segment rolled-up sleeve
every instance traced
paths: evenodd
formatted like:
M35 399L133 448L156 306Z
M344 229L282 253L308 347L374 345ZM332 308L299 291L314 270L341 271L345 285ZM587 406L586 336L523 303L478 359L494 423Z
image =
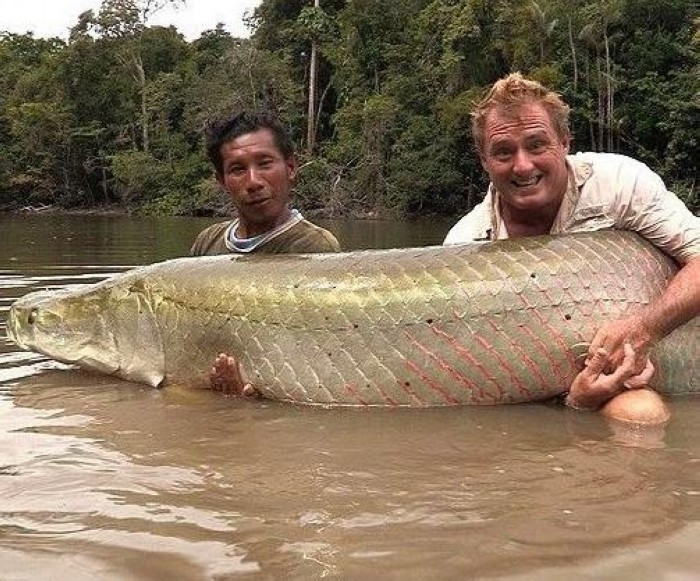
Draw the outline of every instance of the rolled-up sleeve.
M451 228L442 244L444 245L450 245L488 240L491 226L490 199L488 196L485 200L476 206L466 215L462 218Z
M700 217L694 215L678 197L667 189L661 178L644 164L633 160L620 167L616 182L622 186L616 201L619 228L635 231L659 248L683 264L700 255Z

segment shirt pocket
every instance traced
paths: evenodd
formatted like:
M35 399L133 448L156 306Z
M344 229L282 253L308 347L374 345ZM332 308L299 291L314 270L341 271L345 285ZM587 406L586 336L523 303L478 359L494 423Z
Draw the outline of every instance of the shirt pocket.
M590 206L576 209L572 215L568 231L587 232L614 228L616 225L615 217L607 206L602 205L598 206Z

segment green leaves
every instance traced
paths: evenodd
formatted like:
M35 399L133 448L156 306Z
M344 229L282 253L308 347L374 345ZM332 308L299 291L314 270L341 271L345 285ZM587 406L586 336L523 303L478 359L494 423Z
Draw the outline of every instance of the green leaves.
M316 44L319 64L315 108L318 123L316 157L303 159L297 202L304 208L335 215L346 212L401 216L431 212L459 213L476 203L485 190L485 179L471 141L469 114L474 101L498 78L516 69L560 91L572 107L573 130L577 150L605 149L638 157L660 173L692 205L697 204L697 161L700 157L698 86L698 17L694 0L322 0L317 8L312 0L262 0L249 21L256 26L251 39L236 39L219 27L188 43L173 29L148 25L150 16L165 4L181 4L181 0L104 0L99 10L80 14L67 42L24 35L0 34L0 205L25 205L31 199L78 206L118 201L132 210L173 213L210 213L225 210L225 202L211 180L211 169L202 151L201 128L209 116L242 108L270 108L287 122L300 150L305 146L311 44Z
M335 22L322 8L313 6L305 6L300 12L296 22L301 33L300 36L306 40L314 42L322 43L330 41L338 35L338 28Z

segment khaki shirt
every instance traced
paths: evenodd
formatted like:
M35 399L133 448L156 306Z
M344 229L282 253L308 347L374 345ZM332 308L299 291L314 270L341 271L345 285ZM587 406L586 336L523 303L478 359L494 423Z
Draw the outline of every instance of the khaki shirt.
M700 255L700 217L694 216L681 200L667 189L659 176L642 163L631 158L615 154L587 152L566 157L570 178L568 187L550 232L554 234L600 230L610 228L635 231L682 264ZM454 244L477 241L508 239L508 232L500 213L498 192L491 185L484 200L452 228L445 239L444 244Z
M280 253L307 253L340 252L340 246L335 237L328 231L302 218L290 228L279 233L256 248L253 253L275 254ZM227 246L226 241L228 229L234 223L233 219L225 222L215 224L207 228L198 235L190 251L190 255L195 256L215 255L236 253Z

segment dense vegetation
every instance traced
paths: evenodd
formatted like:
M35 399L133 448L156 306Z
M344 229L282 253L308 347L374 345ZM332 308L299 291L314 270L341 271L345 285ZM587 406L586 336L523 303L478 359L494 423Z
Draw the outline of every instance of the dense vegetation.
M300 149L303 166L296 204L312 213L409 216L430 213L457 214L474 204L484 192L485 179L470 142L469 105L494 80L515 69L557 88L573 107L574 149L616 151L637 157L656 169L691 208L700 209L696 180L700 157L699 72L700 18L695 0L322 0L316 8L312 0L263 0L250 19L251 39L233 38L220 27L189 43L173 28L149 26L149 15L167 0L104 0L99 11L82 13L66 41L0 33L0 209L47 205L68 208L117 207L140 212L203 214L225 211L225 199L211 178L211 170L203 154L201 129L208 116L239 107L269 107L279 112L289 124ZM312 106L308 105L310 71L316 70Z

